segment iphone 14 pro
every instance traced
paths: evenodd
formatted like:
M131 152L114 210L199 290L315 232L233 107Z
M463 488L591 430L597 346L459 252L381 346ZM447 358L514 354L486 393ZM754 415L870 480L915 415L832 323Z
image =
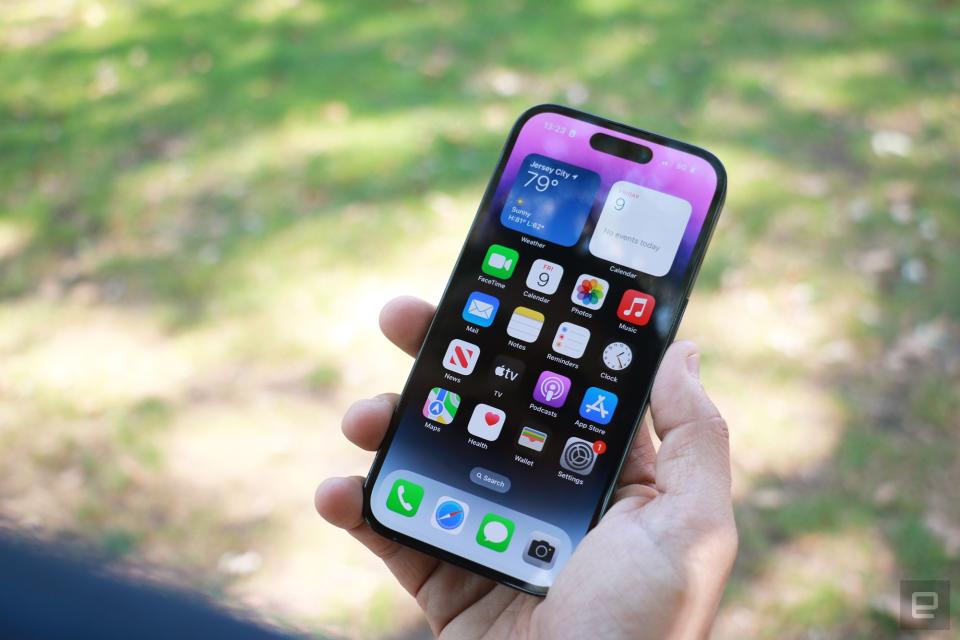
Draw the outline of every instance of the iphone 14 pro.
M657 368L680 323L688 297L725 196L725 170L715 155L695 146L561 106L542 105L523 113L509 136L364 487L364 517L379 534L529 593L544 594L582 539L603 514L646 406Z

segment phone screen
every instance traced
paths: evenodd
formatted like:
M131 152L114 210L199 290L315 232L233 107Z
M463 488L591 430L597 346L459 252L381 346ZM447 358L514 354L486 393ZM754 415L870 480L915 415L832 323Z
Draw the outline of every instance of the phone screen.
M646 404L655 371L677 327L693 279L722 200L725 182L721 164L704 150L560 107L544 106L528 111L515 126L454 270L365 486L366 519L381 533L519 588L543 594L603 510Z

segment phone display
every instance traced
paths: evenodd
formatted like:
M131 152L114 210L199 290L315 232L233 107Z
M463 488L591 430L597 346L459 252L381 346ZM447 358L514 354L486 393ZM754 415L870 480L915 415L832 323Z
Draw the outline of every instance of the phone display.
M647 401L657 367L676 330L723 199L726 178L719 160L702 149L562 107L541 105L525 113L514 127L441 301L365 485L365 517L383 535L527 591L544 594L578 544L603 513Z

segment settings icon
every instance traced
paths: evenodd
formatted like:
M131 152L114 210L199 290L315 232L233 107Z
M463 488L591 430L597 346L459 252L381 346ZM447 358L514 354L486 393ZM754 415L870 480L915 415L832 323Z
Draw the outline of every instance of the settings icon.
M562 467L580 475L588 475L593 469L597 456L592 443L586 440L574 437L570 437L567 441L561 456L560 463Z

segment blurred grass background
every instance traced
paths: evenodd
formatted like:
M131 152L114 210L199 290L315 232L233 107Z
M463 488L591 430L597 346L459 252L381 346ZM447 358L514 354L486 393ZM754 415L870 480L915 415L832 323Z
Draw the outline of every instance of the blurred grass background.
M895 638L900 578L954 578L954 629L960 607L960 191L960 6L955 0L719 2L560 1L551 3L311 2L304 0L5 0L0 11L0 517L8 525L95 548L121 567L136 567L296 628L351 637L416 637L425 631L415 607L375 559L313 515L310 496L317 481L328 474L364 473L371 457L348 448L338 433L339 417L351 399L401 387L409 364L376 331L376 312L388 297L403 292L437 300L511 121L529 105L546 101L566 103L706 146L724 160L730 173L729 199L681 333L702 345L706 382L732 425L741 554L716 627L718 638Z

